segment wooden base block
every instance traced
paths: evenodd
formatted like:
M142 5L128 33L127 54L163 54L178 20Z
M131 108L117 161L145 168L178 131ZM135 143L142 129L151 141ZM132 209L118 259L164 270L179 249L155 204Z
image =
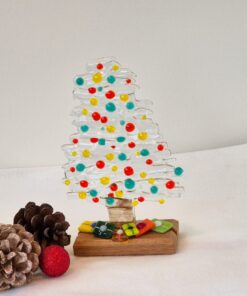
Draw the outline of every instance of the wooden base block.
M163 234L151 231L138 238L131 238L125 242L114 242L110 239L103 239L95 237L92 233L79 233L77 237L73 247L75 256L107 256L142 255L167 255L176 253L178 237L179 229L179 225L178 221L171 219L165 220L172 222L174 226L171 230Z

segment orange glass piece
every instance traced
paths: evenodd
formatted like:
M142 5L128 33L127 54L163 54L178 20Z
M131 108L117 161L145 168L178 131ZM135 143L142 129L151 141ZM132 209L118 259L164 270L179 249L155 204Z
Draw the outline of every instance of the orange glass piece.
M137 237L138 237L146 233L156 226L156 225L153 221L148 219L144 219L143 221L138 223L136 226L138 228L139 232L136 236Z

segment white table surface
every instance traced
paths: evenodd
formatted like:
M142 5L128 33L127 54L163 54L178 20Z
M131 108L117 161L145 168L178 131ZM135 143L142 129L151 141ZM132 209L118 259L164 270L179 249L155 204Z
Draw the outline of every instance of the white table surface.
M39 296L50 295L86 295L145 295L152 296L161 295L171 296L175 295L204 296L216 295L223 296L247 296L247 190L247 145L231 147L207 151L189 153L177 155L178 162L184 167L185 173L182 182L186 188L182 199L168 200L164 206L146 203L137 208L137 218L143 218L148 217L175 218L180 221L180 232L178 254L169 256L106 257L84 258L73 257L72 244L68 247L71 258L71 268L63 277L51 279L46 277L39 273L30 284L18 289L9 290L1 295ZM106 208L91 204L78 199L69 199L66 195L66 189L61 181L64 171L59 167L42 167L38 168L0 170L1 223L11 223L15 212L29 201L34 201L38 203L47 202L51 203L56 210L63 211L71 225L72 243L75 238L78 224L85 219L97 220L107 218Z

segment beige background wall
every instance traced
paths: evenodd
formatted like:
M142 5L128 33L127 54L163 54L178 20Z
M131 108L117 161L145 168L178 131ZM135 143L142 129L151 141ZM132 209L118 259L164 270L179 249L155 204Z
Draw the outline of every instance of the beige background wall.
M154 100L154 113L164 135L173 151L182 152L212 148L243 143L247 142L247 17L247 1L214 0L160 1L106 0L102 1L28 0L0 0L0 132L1 136L0 155L0 167L13 167L47 165L58 165L66 161L59 147L67 141L69 135L73 130L69 114L74 104L72 97L72 81L75 74L82 72L86 62L102 56L115 56L123 65L132 69L138 76L138 82L141 87L139 97Z

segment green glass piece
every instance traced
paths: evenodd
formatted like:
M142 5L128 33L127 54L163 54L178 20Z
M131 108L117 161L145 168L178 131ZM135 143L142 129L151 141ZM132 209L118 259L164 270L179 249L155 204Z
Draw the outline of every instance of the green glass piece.
M76 165L76 169L79 173L80 172L84 171L85 167L85 165L81 163L80 163Z
M176 167L174 170L175 175L180 176L182 175L184 171L183 168L179 167Z
M84 83L84 79L82 77L78 77L78 79L77 77L75 81L78 86L82 86Z
M102 222L104 221L98 221L96 224L93 232L95 236L101 238L105 239L109 239L112 238L113 232L116 228L116 225L112 223Z
M156 225L157 226L151 229L154 231L160 233L165 233L172 229L173 228L173 224L171 222L157 219L152 219L152 220Z

